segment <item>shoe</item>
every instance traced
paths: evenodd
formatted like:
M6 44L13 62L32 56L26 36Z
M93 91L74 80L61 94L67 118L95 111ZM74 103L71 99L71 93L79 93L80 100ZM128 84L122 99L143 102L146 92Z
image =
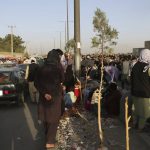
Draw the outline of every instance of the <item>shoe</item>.
M55 147L53 148L46 148L46 150L56 150Z
M55 147L49 147L51 148L46 148L46 150L56 150Z
M50 149L55 148L55 144L46 144L46 149Z

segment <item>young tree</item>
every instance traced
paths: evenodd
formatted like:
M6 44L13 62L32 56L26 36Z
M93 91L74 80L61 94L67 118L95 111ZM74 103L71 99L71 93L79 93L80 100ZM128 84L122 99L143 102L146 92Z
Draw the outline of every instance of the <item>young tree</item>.
M108 55L113 54L114 50L114 49L110 47L106 49L106 54L110 54Z
M101 146L100 144L101 149L105 149L103 145L103 135L101 123L101 95L103 94L101 94L103 82L103 53L106 48L107 50L109 46L116 44L116 42L112 40L118 38L118 33L116 29L112 28L111 27L108 23L108 19L106 17L105 13L103 12L98 8L97 9L95 12L95 16L93 18L93 22L94 30L96 33L96 37L95 35L92 39L92 47L98 47L101 51L101 75L99 89L99 93L98 110L98 119L99 135L101 142Z
M97 9L95 12L95 16L93 18L93 22L94 30L96 33L96 37L95 35L92 39L92 47L97 47L101 49L101 50L103 54L104 49L109 47L113 45L116 45L116 42L112 40L119 38L118 37L118 31L110 26L108 23L108 19L106 17L105 13L103 12L98 8Z
M74 39L70 39L66 44L66 47L65 48L67 52L69 52L73 50L75 46L75 40Z

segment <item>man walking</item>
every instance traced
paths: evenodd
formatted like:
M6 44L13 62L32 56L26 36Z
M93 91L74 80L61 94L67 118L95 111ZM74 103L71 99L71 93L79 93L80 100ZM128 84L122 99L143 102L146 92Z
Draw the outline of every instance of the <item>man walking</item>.
M25 79L27 79L29 86L29 92L32 104L33 103L37 103L38 102L39 94L37 90L34 85L34 83L35 75L39 67L38 64L37 65L34 59L32 59L31 62L32 63L27 66Z

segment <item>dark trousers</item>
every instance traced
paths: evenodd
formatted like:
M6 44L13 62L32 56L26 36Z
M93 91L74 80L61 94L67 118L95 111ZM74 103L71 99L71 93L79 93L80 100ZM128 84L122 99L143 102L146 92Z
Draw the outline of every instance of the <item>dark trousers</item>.
M59 122L55 123L52 123L44 122L45 133L46 137L46 143L49 144L53 144L57 141L56 140L55 137L56 139L57 128L59 124Z

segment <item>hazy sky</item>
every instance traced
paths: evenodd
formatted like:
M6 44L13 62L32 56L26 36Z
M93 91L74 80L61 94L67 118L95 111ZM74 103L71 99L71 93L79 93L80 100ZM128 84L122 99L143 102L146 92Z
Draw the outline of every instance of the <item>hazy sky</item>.
M62 37L62 47L64 46L65 38L65 25L64 21L66 20L66 0L0 0L0 37L4 37L6 34L10 33L10 28L8 28L9 25L13 25L17 27L14 30L14 34L21 36L26 43L28 50L35 53L44 53L48 51L54 47L54 38L55 40L55 47L60 48L60 30ZM92 22L95 10L98 8L105 12L111 26L115 28L119 31L119 36L118 43L116 47L116 52L127 52L131 51L135 47L144 47L144 41L150 40L150 0L80 0L81 37L81 41L82 43L81 47L83 52L87 52L92 51L91 46L91 39L94 35ZM74 0L69 0L69 20L72 21L74 20ZM73 22L69 22L69 34L70 38L73 38L74 30L74 26Z

